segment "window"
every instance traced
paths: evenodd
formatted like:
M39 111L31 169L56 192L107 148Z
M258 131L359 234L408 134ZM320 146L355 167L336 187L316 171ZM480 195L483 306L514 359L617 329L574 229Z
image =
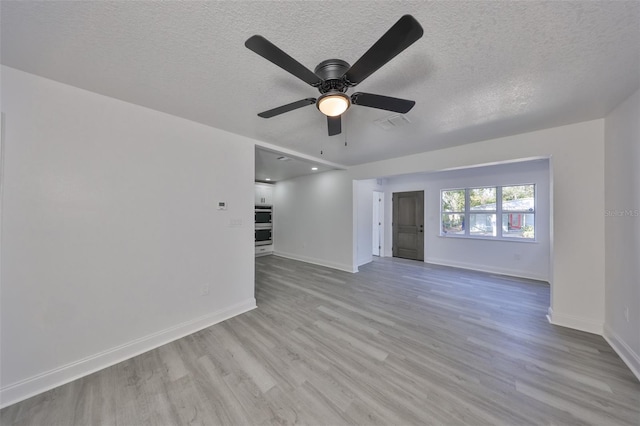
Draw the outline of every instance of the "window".
M535 185L520 185L518 186L506 186L502 188L502 236L505 238L526 238L533 239L535 236Z
M465 225L464 221L465 217L465 207L466 203L465 196L465 190L453 190L449 191L442 191L442 232L445 234L460 234L464 235L465 231Z
M520 185L441 190L441 236L457 236L478 237L515 240L535 240L535 185L531 184Z
M468 189L470 210L469 215L469 235L476 236L496 236L496 187L486 187L484 188L476 188Z

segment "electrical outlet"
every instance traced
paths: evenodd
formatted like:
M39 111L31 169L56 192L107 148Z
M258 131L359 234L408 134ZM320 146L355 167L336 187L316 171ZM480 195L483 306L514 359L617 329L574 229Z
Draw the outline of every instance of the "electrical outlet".
M201 288L201 296L205 296L209 294L210 290L209 284L203 284Z
M628 321L629 323L629 308L627 305L624 310L624 317L627 323Z

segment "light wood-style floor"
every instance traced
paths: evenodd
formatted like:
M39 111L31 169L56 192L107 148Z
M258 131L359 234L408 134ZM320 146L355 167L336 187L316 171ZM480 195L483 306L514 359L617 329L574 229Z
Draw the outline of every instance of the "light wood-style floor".
M147 425L227 424L242 425L292 424L332 425L351 424L373 425L484 424L529 425L640 425L640 383L601 337L550 325L544 317L549 303L549 287L544 283L429 265L420 262L383 258L362 267L356 275L272 256L256 259L256 294L259 308L157 349L2 410L2 425Z

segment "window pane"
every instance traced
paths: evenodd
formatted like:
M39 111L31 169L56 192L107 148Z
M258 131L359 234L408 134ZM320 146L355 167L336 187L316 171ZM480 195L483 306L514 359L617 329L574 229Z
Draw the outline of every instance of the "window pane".
M465 212L465 189L460 189L458 190L449 190L441 192L442 208L443 212Z
M442 234L464 235L465 231L464 214L442 214Z
M479 236L496 236L496 214L474 213L470 213L470 221L469 225L470 235Z
M502 207L503 211L528 211L533 212L535 208L534 204L535 202L535 185L521 185L519 186L507 186L502 188Z
M470 210L474 211L475 210L496 211L496 187L487 187L485 188L474 188L469 190Z
M524 238L535 239L535 214L515 213L502 214L502 236L508 238Z

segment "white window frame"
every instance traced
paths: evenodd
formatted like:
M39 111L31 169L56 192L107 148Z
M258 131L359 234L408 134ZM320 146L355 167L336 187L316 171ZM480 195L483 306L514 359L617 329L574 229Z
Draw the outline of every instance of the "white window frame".
M440 192L440 236L464 237L464 235L456 234L448 234L444 232L443 221L443 214L454 215L462 215L465 222L465 234L466 236L466 229L467 213L469 201L469 197L468 192L465 188L451 188L449 189L442 189ZM465 191L465 211L453 211L447 212L443 211L443 191Z
M537 223L537 185L533 183L520 183L518 184L492 185L484 185L461 188L445 188L440 190L440 217L439 215L440 227L439 236L447 238L478 239L494 240L527 243L533 243L537 242L538 231L536 233ZM447 191L465 191L464 234L445 233L444 229L443 216L446 214L461 214L464 212L447 212L443 210L443 193ZM533 211L517 210L509 210L503 211L502 206L502 188L513 186L533 186L534 194L534 202ZM512 214L533 215L534 221L534 238L525 238L507 237L503 236L502 222L503 218L503 214ZM470 191L474 189L480 189L483 188L496 188L496 210L471 210L470 203ZM496 219L495 230L495 235L473 235L470 233L471 223L471 214L495 214Z

